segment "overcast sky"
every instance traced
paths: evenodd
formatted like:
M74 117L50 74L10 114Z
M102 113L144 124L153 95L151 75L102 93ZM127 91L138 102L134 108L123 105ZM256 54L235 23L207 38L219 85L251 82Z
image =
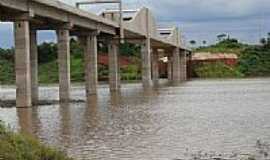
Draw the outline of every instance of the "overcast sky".
M209 43L214 43L216 40L216 35L222 33L230 34L233 37L237 38L246 43L257 43L261 37L266 35L267 32L270 32L270 0L123 0L125 8L137 8L143 6L149 7L154 14L158 22L162 26L166 26L175 25L179 26L186 41L195 40L200 44L204 39ZM13 41L12 24L0 24L0 47L9 47L13 45ZM39 34L39 41L53 41L55 37L53 32L44 31ZM97 12L105 8L112 7L114 6L94 6L90 8L88 7L83 9L93 12ZM71 5L75 4L76 0L60 0Z

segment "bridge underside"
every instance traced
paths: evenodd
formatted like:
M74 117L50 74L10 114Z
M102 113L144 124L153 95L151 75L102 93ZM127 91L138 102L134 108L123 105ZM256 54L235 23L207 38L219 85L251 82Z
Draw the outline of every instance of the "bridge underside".
M76 35L84 51L86 92L87 96L96 95L98 82L97 71L97 47L99 40L108 46L109 64L109 83L111 92L119 92L121 79L119 72L119 66L118 61L120 40L119 36L120 29L118 23L110 19L101 17L75 8L54 0L33 0L29 1L25 0L0 0L0 20L5 21L14 22L15 58L17 94L16 103L18 107L29 107L38 103L38 69L37 30L55 30L57 34L59 81L59 98L61 102L69 102L70 98L70 37ZM137 44L141 45L142 69L142 83L145 88L149 88L154 85L158 85L159 75L159 63L161 57L168 56L168 79L175 84L179 84L179 82L186 80L186 58L190 51L180 46L180 36L177 29L175 27L167 37L161 37L157 32L154 20L151 16L148 9L143 8L132 18L124 24L124 33L126 42Z

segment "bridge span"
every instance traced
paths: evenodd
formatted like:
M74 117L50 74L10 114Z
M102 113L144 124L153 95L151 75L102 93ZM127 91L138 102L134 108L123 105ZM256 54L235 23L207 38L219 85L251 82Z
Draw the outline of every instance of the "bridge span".
M55 30L57 33L58 59L59 71L59 97L61 102L68 102L70 98L70 36L76 36L84 50L85 68L85 79L87 96L97 94L98 77L97 70L97 45L99 40L108 45L109 63L109 76L110 92L116 92L120 90L120 79L118 59L120 41L121 41L119 20L120 12L113 10L104 11L101 15L96 15L68 5L56 0L0 0L0 21L5 22L14 22L15 58L16 82L16 103L17 107L29 107L38 103L38 67L37 34L37 30ZM166 28L158 28L152 14L148 8L143 7L132 14L123 17L123 25L124 41L141 45L142 65L142 82L145 89L158 84L159 75L158 66L158 61L161 54L168 57L168 77L175 85L186 79L186 58L191 52L182 45L180 33L178 27Z

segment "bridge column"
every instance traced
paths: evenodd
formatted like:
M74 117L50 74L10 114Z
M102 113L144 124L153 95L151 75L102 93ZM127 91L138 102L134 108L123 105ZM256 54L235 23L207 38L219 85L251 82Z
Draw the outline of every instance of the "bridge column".
M186 55L187 57L186 52L187 51L182 51L181 56L181 74L182 72L181 79L182 81L186 81L187 79L187 60Z
M31 93L31 81L30 60L30 32L29 21L25 20L21 20L14 23L14 29L15 35L14 33L15 39L15 60L16 80L16 87L17 85L16 94L16 106L19 107L30 107L32 106Z
M38 103L39 96L38 85L38 56L37 39L37 31L32 29L30 32L30 51L31 69L31 86L32 94L31 92L32 97L32 101L33 105L37 105Z
M69 34L69 30L66 28L62 28L57 31L58 45L58 56L59 74L59 94L60 102L69 102L70 98L70 45L69 38L70 38Z
M85 42L86 44L84 48L85 67L85 76L86 92L86 96L96 95L97 94L98 78L98 73L97 52L97 35L99 35L95 32L94 32L87 36L86 37Z
M172 60L171 56L168 56L167 68L168 80L171 81L172 81Z
M153 49L152 56L152 64L153 66L152 65L153 72L152 70L153 74L152 72L153 76L153 82L156 87L159 83L159 56L158 49L154 48L156 49Z
M173 60L173 66L172 64L173 70L172 68L173 72L173 76L172 74L173 79L173 83L176 84L180 83L180 52L179 48L175 48L173 51L173 58L172 62Z
M150 88L152 86L151 73L151 47L150 40L148 37L144 42L141 47L142 61L142 79L143 87L146 88Z
M111 40L109 43L108 47L109 63L109 79L110 91L112 92L116 92L120 91L120 83L121 79L119 71L119 60L118 62L119 46L120 44L118 40Z

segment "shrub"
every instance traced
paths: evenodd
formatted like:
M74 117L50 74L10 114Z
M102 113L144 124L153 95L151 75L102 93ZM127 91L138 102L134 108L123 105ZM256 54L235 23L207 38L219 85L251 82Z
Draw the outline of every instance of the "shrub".
M35 139L29 136L12 132L5 128L1 122L0 124L0 159L9 160L71 160L73 159L67 157L64 153L57 151L42 144Z
M269 76L270 74L270 49L268 48L263 47L259 46L252 46L243 51L239 59L239 70L244 74L247 76Z
M138 66L136 65L128 65L127 67L121 68L121 79L130 81L131 80L136 80L140 79L141 75L140 77L140 70Z
M231 67L221 62L218 62L214 63L207 63L201 64L195 68L195 73L198 77L203 78L230 78L239 77L243 77L243 75L241 72L240 73L236 67Z

